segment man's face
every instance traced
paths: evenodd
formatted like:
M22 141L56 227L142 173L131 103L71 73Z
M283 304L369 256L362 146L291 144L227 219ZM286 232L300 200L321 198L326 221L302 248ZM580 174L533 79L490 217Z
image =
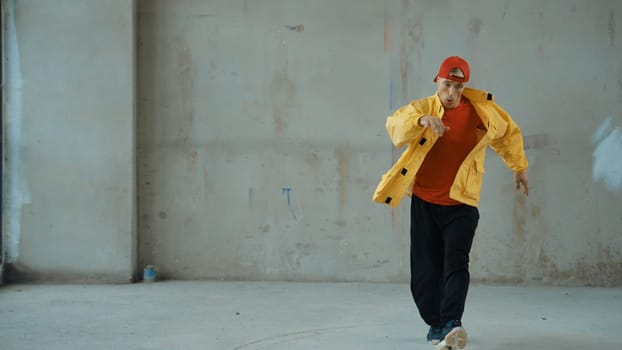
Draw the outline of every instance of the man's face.
M452 109L458 107L465 87L465 83L450 80L438 77L440 78L437 79L438 93L442 104L445 109Z

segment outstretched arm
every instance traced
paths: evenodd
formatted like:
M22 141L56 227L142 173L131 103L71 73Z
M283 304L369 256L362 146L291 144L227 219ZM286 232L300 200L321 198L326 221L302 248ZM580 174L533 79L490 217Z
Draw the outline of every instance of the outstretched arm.
M424 126L418 123L419 118L423 116L422 112L416 108L415 108L412 103L402 107L396 111L393 115L388 117L386 123L386 128L392 142L396 147L400 147L413 141L416 137L422 133Z
M516 171L515 176L516 189L520 191L521 183L523 187L523 194L528 195L529 190L527 173L525 172L517 172Z
M508 124L504 134L500 137L492 141L491 147L496 153L500 155L503 160L508 167L515 172L515 179L516 189L520 190L522 184L524 194L528 196L528 182L527 171L528 163L523 145L523 137L519 127L503 109L497 105L494 106L502 117Z

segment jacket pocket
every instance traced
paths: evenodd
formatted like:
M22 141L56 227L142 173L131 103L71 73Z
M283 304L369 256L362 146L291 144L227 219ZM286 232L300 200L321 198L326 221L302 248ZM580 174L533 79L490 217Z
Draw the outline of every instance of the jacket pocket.
M376 202L386 204L393 206L397 206L401 200L405 192L405 180L404 178L407 173L407 170L395 166L382 176L381 180L376 189L373 196L373 200Z
M414 172L412 159L414 152L414 148L408 148L387 173L382 176L381 180L376 189L373 196L373 200L379 203L383 203L395 207L399 204L403 196L407 194L409 185L412 184L414 177Z
M472 164L468 171L464 192L465 196L472 199L479 200L481 188L485 171L483 165L483 161L475 159Z

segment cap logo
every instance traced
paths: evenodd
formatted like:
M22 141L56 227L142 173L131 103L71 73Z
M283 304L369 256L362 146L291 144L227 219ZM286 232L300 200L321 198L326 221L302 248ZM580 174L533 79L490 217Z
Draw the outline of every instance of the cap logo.
M449 72L449 76L463 80L464 80L464 74L462 70L458 67L453 67Z
M442 62L438 72L434 81L436 82L438 78L443 78L460 82L468 82L470 77L470 69L468 64L462 57L455 56L448 57Z

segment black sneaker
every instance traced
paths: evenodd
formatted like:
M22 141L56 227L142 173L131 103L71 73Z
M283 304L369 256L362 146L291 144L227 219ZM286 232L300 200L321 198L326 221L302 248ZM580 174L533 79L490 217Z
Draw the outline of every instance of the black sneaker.
M462 326L460 320L453 320L445 323L442 329L441 333L442 341L437 345L436 350L455 350L462 349L466 346L467 340L467 334L465 330Z
M443 338L441 334L442 334L442 328L440 327L430 326L427 336L427 342L431 344L436 345L440 343L440 342Z

